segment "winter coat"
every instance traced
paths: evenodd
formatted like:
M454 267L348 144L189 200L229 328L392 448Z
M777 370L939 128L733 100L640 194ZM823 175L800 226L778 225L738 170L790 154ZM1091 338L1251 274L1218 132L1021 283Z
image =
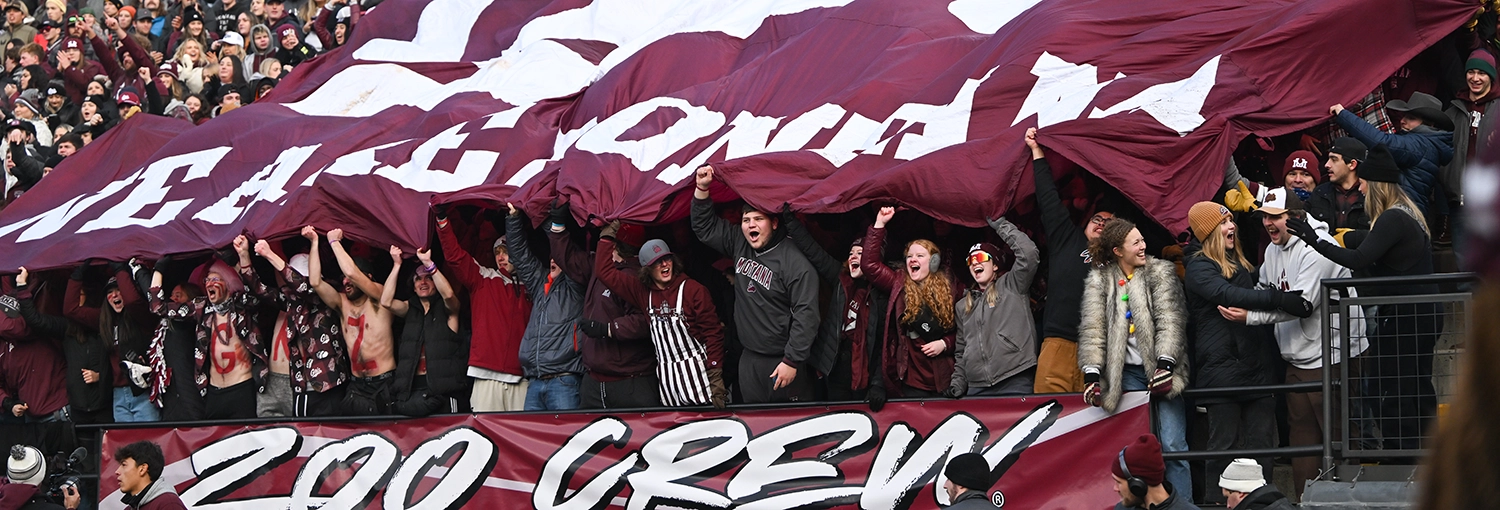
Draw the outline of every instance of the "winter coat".
M840 260L828 253L813 238L804 225L794 214L784 213L781 218L781 225L787 233L787 240L794 244L813 267L824 285L832 288L832 295L821 321L816 339L811 348L809 361L813 368L825 376L833 371L841 349L852 349L852 345L844 345L847 333L861 331L865 337L852 340L863 348L863 356L851 356L858 366L853 369L855 389L863 389L871 384L870 377L878 375L880 307L875 305L874 292L864 292L865 302L859 304L859 311L865 321L864 328L845 328L848 318L843 316L855 283L848 277ZM856 363L862 359L867 363Z
M649 319L645 313L613 291L596 276L593 257L588 251L576 245L567 232L548 232L552 257L563 271L563 275L586 287L582 317L608 324L609 337L597 339L579 332L583 364L595 380L608 382L655 373L656 355L649 331ZM625 257L624 261L612 264L615 269L634 274L640 269L636 257Z
M950 510L978 510L995 509L996 507L984 490L974 490L970 489L960 494L946 508Z
M899 395L902 384L921 390L941 392L951 386L954 372L956 337L956 329L941 338L947 347L937 357L929 357L921 351L921 345L929 342L909 337L900 321L906 310L905 289L906 275L885 265L882 261L887 229L871 226L866 232L861 262L862 270L873 286L888 293L885 316L882 363L887 391ZM964 291L950 275L952 297L955 301ZM936 267L929 272L935 274L942 269Z
M136 510L188 510L174 489L169 483L161 481L154 481L141 494L124 496L122 500L129 509Z
M1234 510L1292 510L1296 508L1285 495L1279 492L1274 485L1267 484L1248 494Z
M471 329L473 333L468 361L472 377L492 378L496 375L505 375L519 377L523 372L518 355L522 337L526 331L526 321L532 312L532 304L520 282L504 270L483 266L462 247L446 219L438 223L438 234L447 265L446 275L450 275L468 290L471 310Z
M1201 244L1194 239L1185 250L1185 266L1184 289L1193 332L1192 358L1195 369L1194 383L1196 387L1258 386L1274 383L1274 374L1279 355L1265 328L1228 321L1219 313L1218 306L1234 307L1252 310L1276 310L1274 291L1256 289L1257 278L1253 268L1237 268L1231 278L1224 278L1218 264L1203 254ZM1216 402L1235 399L1208 399Z
M533 253L525 233L529 230L526 218L520 214L512 214L507 217L506 242L511 262L533 303L529 320L521 341L519 357L525 376L533 378L560 373L583 373L583 367L580 354L577 321L581 317L584 286L562 275L549 281L549 264Z
M34 333L61 339L60 344L67 364L66 375L66 384L69 403L75 413L88 413L110 409L112 405L113 375L111 357L112 349L92 330L72 323L63 317L42 314L36 308L28 292L23 290L20 296L20 312ZM82 368L99 372L99 379L92 383L85 383L81 372Z
M1029 289L1039 266L1039 251L1034 242L1007 220L1001 219L990 223L1015 255L1015 261L1010 271L999 276L987 290L971 289L955 304L957 330L955 350L955 369L950 386L960 395L966 394L969 388L983 388L991 386L1037 365L1036 329L1030 307Z
M1451 107L1444 112L1453 122L1455 128L1452 141L1454 152L1453 158L1443 172L1442 184L1449 190L1449 200L1460 200L1463 195L1463 174L1469 159L1469 154L1480 141L1472 139L1472 133L1494 133L1495 125L1494 114L1500 114L1500 111L1491 111L1490 107L1496 98L1500 98L1500 87L1492 87L1491 91L1477 102L1470 103L1467 90L1460 91L1461 97L1450 101ZM1473 124L1473 118L1477 113L1478 119L1477 131Z
M433 296L429 310L424 310L420 297L414 295L408 301L408 310L397 348L397 366L394 384L397 402L407 400L411 395L412 385L425 354L426 382L430 393L434 395L451 395L460 391L470 382L466 375L469 338L467 330L454 331L448 327L449 313L440 296Z
M1171 493L1168 499L1157 505L1149 506L1150 510L1199 510L1199 507L1193 504L1190 492L1185 494L1175 489L1168 489ZM1149 507L1144 505L1137 507L1127 507L1120 503L1115 503L1114 510L1146 509Z
M1364 203L1363 199L1353 202L1347 211L1340 210L1338 204L1336 184L1332 182L1325 182L1315 187L1312 191L1306 205L1307 213L1313 217L1330 225L1332 229L1347 228L1357 230L1368 230L1370 226L1370 219L1364 208ZM1341 211L1344 218L1341 223L1339 218Z
M1079 352L1079 365L1083 372L1100 373L1103 389L1102 409L1112 413L1117 408L1121 397L1123 376L1128 354L1128 322L1125 316L1128 308L1135 319L1138 350L1146 374L1153 374L1160 359L1170 359L1174 364L1172 388L1167 398L1176 398L1188 385L1190 364L1187 357L1186 331L1188 324L1182 288L1172 263L1148 256L1146 265L1136 270L1134 277L1123 286L1116 284L1125 277L1117 264L1112 263L1093 269L1086 278L1081 308ZM1128 305L1120 296L1129 293Z
M62 510L63 506L48 501L37 485L18 483L5 483L0 485L0 510Z
M1334 119L1354 137L1370 147L1385 144L1401 171L1400 184L1422 212L1427 213L1429 198L1438 182L1439 173L1454 157L1453 132L1439 130L1423 125L1414 130L1395 134L1389 134L1379 130L1347 110L1343 110Z

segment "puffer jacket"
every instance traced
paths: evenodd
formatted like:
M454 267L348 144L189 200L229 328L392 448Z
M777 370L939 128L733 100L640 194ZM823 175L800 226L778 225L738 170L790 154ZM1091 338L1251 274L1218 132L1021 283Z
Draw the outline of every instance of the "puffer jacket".
M1195 367L1194 387L1217 387L1271 385L1279 356L1275 341L1264 326L1249 326L1227 320L1219 313L1218 306L1234 307L1252 310L1273 310L1277 307L1273 290L1256 290L1257 275L1252 268L1238 268L1230 279L1224 278L1217 263L1202 253L1202 245L1195 240L1186 247L1184 288L1193 334L1190 355ZM1198 399L1199 403L1232 400L1233 399Z
M1129 310L1135 318L1138 351L1146 374L1154 373L1160 359L1173 361L1172 388L1166 398L1177 398L1187 386L1191 365L1186 354L1186 331L1188 326L1182 288L1173 263L1148 256L1146 265L1136 271L1123 287L1116 283L1125 277L1118 265L1112 263L1092 269L1085 279L1079 334L1078 363L1083 372L1100 374L1103 387L1101 407L1111 414L1117 409L1123 392L1123 376L1128 356L1128 325L1126 314ZM1132 297L1127 301L1120 298L1127 294Z
M397 362L395 386L397 400L405 400L410 397L414 380L425 355L426 380L430 393L434 395L450 395L461 391L469 382L466 372L470 338L467 330L454 331L448 327L449 310L444 306L441 296L433 296L429 309L424 310L421 297L414 295L408 299L408 311L397 348Z
M533 304L527 326L520 345L519 357L525 377L532 378L560 373L583 373L583 367L580 351L580 338L582 334L576 326L581 315L585 288L572 279L560 274L549 282L550 265L536 256L529 245L526 233L530 230L525 215L518 213L507 216L506 243L511 261Z
M1400 181L1401 186L1424 214L1428 213L1429 198L1438 184L1439 172L1454 158L1453 132L1436 130L1425 125L1411 131L1394 134L1385 133L1344 109L1336 117L1336 121L1355 138L1372 148L1378 145L1385 145L1402 171Z

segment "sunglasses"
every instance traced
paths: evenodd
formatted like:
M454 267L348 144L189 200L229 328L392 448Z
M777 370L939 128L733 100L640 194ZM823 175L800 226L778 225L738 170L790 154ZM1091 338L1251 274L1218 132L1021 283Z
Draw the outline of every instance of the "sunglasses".
M1110 217L1095 215L1089 221L1090 224L1096 224L1101 225L1114 218Z
M986 262L993 262L994 258L987 252L981 251L970 254L967 259L967 265L970 266Z

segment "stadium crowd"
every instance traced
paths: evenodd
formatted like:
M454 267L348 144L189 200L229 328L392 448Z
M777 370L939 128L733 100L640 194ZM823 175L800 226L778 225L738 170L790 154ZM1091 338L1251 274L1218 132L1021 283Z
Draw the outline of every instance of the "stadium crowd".
M817 219L710 200L714 168L698 168L689 221L668 225L578 224L567 203L555 203L539 223L515 207L435 206L433 246L411 249L353 243L336 224L309 226L287 240L239 238L214 255L186 254L142 262L125 255L48 275L11 267L0 298L0 419L38 427L28 441L51 448L64 440L48 424L322 417L584 409L623 409L826 401L864 401L877 413L888 399L1079 393L1088 404L1115 412L1125 391L1149 391L1160 451L1186 451L1192 409L1206 410L1208 450L1278 447L1278 405L1282 405L1291 446L1320 443L1323 394L1312 393L1185 399L1183 390L1321 380L1323 365L1354 362L1362 353L1414 355L1417 363L1366 363L1380 427L1388 448L1416 448L1436 407L1431 355L1441 326L1421 304L1383 308L1351 322L1352 350L1323 359L1323 278L1432 274L1435 251L1461 241L1462 174L1489 122L1497 67L1489 46L1465 30L1416 58L1354 106L1332 105L1328 125L1273 139L1248 140L1228 167L1221 194L1191 207L1188 231L1175 238L1091 177L1055 172L1033 129L1026 134L1035 176L1035 203L980 230L949 226L891 206ZM369 2L333 0L289 6L282 0L104 1L99 8L9 0L4 28L5 202L27 192L67 157L135 114L164 115L200 123L262 97L296 67L346 40ZM1269 480L1271 459L1259 459L1262 479L1242 460L1219 462L1208 471L1262 482L1240 496ZM1192 487L1186 461L1170 461L1159 476L1167 493ZM1294 460L1295 486L1317 475L1317 458ZM1436 288L1416 287L1380 291L1420 295Z

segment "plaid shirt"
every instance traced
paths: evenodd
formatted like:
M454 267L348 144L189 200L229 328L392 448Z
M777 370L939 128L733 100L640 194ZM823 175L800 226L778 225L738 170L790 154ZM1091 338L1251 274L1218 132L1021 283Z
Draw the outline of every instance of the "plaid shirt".
M321 393L345 384L349 375L349 362L342 340L339 320L341 316L322 303L305 277L288 266L280 272L285 282L275 293L258 278L251 277L247 284L252 291L263 299L274 302L285 312L284 331L288 339L288 353L291 364L291 385L294 392L299 394L309 392Z
M214 335L216 315L206 297L200 297L181 305L166 299L162 287L151 287L146 298L152 312L167 319L180 320L190 320L196 322L195 370L194 377L201 395L205 395L209 382L206 367ZM224 304L228 321L250 356L251 372L258 386L262 384L269 370L265 343L261 339L261 333L254 317L249 311L259 304L259 297L245 290L229 295ZM240 267L240 276L247 286L251 285L253 270Z
M1356 103L1345 108L1349 111L1383 132L1389 134L1395 134L1395 126L1391 121L1386 111L1386 103L1383 88L1377 86L1375 90ZM1333 139L1351 136L1348 132L1338 126L1336 122L1329 120L1329 127L1330 136L1329 140L1330 144Z

